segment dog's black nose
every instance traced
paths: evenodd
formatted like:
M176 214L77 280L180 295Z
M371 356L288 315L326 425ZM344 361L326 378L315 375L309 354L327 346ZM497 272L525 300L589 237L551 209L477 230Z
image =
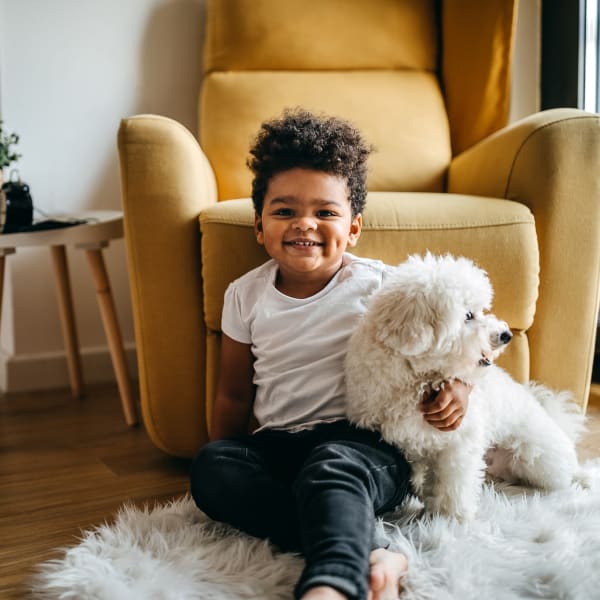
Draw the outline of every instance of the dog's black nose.
M509 330L503 331L500 336L500 341L504 344L508 344L511 340L513 336L511 332Z

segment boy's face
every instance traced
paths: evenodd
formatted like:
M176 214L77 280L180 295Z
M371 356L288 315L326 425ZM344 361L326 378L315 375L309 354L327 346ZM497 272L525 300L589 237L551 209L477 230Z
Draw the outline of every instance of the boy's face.
M270 180L265 196L261 215L256 215L255 230L258 242L264 246L268 254L278 262L281 277L304 278L329 280L341 266L342 256L348 246L355 246L360 234L362 223L362 215L352 216L347 186L345 179L320 171L302 168L295 168L277 174Z

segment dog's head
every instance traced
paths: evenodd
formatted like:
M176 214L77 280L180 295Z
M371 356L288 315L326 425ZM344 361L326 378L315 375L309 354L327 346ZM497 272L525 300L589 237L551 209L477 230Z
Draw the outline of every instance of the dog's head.
M381 291L373 300L370 309L376 328L375 336L378 341L409 360L418 372L434 371L445 375L470 377L480 367L490 365L513 337L507 324L486 313L490 309L493 293L487 274L469 259L453 257L449 255L437 256L428 253L423 257L414 255L398 266Z

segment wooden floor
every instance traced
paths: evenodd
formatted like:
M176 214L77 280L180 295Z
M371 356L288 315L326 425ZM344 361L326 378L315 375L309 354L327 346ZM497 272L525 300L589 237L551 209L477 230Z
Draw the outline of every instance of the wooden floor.
M131 501L138 505L164 501L184 494L188 487L188 461L170 458L152 445L142 427L128 428L124 423L116 386L90 387L82 400L73 400L68 391L41 393L0 397L0 596L1 600L26 598L33 567L40 562L58 556L54 549L74 544L81 530L109 519L124 502Z
M73 400L67 391L16 395L0 397L0 596L3 600L27 598L28 584L36 564L59 555L56 548L75 544L80 531L110 519L123 503L129 501L139 505L163 501L183 495L187 490L189 461L169 458L152 445L141 426L132 430L123 423L116 386L91 387L82 401ZM579 449L582 459L600 456L600 388L596 388L596 400L589 410L589 431Z

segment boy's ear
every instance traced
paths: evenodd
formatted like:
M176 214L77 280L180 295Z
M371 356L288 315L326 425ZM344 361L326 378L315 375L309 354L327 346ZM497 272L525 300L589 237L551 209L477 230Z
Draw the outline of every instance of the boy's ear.
M256 213L255 214L254 230L258 244L263 244L264 242L263 229L262 224L262 220L261 216Z
M354 247L358 241L362 228L362 214L360 213L353 217L350 227L348 242L348 246Z

